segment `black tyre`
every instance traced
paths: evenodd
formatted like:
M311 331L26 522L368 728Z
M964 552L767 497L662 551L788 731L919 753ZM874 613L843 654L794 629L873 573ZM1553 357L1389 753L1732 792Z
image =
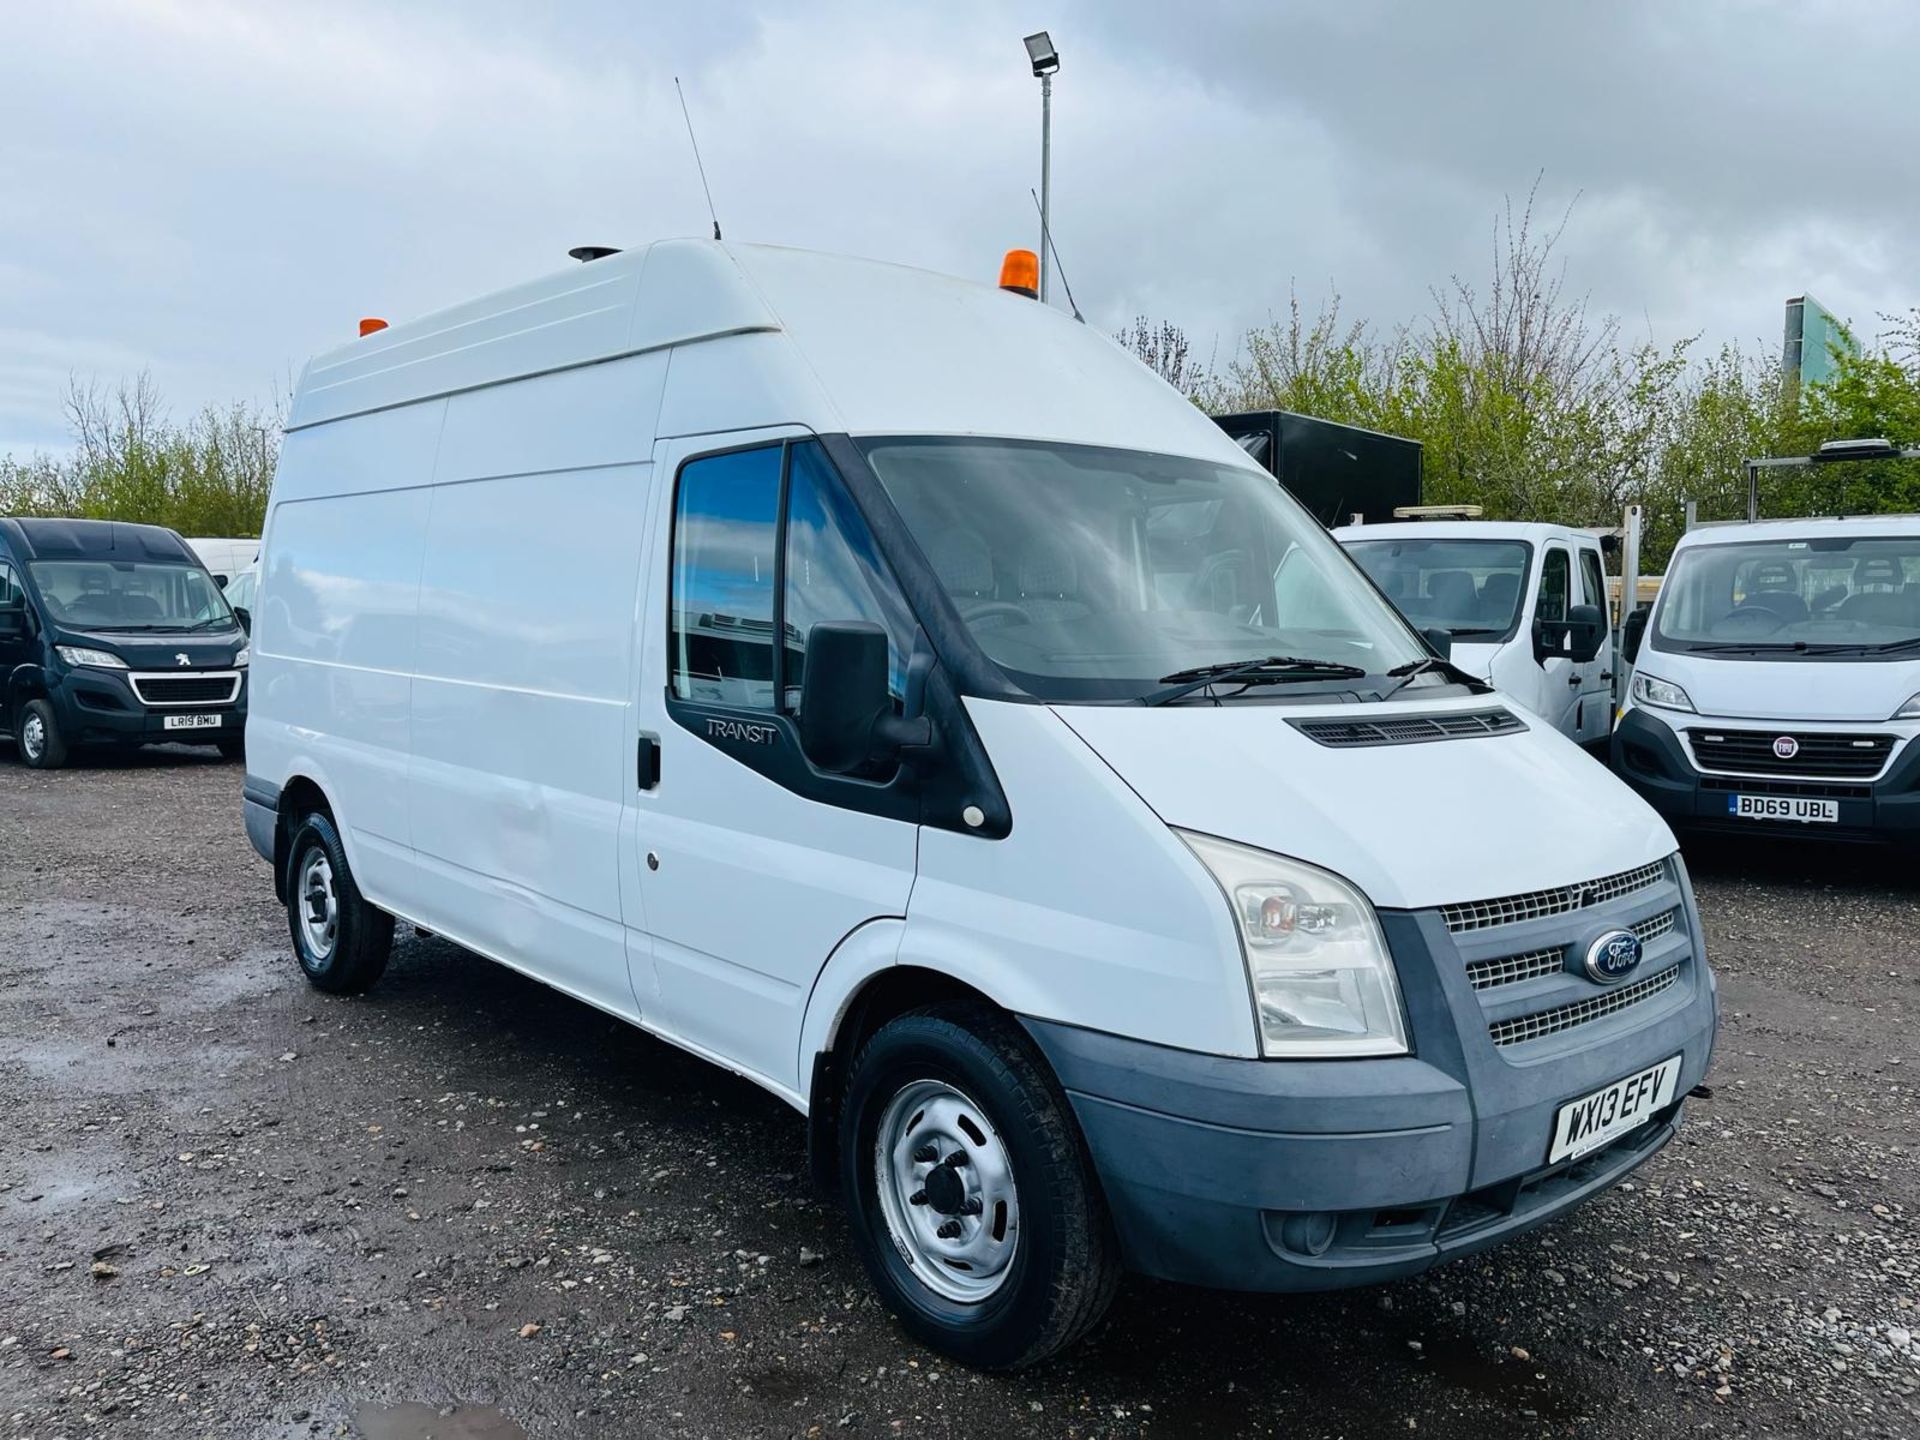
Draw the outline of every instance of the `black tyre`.
M886 1024L863 1046L850 1071L841 1127L841 1175L857 1250L884 1302L918 1340L973 1366L1004 1370L1028 1366L1070 1345L1098 1322L1110 1304L1121 1276L1117 1243L1089 1158L1065 1097L1029 1040L1008 1017L983 1004L953 1003L910 1012Z
M67 762L68 749L60 730L51 704L45 698L27 701L15 718L15 737L18 753L23 763L35 769L58 769Z
M337 831L329 816L315 811L299 820L288 852L287 907L294 952L310 983L329 993L350 994L363 992L378 980L389 960L394 918L364 901L354 881Z

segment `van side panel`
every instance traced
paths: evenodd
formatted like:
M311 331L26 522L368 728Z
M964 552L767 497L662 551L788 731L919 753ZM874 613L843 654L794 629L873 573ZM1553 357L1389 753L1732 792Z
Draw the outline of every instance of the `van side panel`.
M618 1014L638 1013L628 974L618 867L622 807L634 768L628 745L633 616L649 496L651 432L665 371L665 356L649 356L456 396L451 400L422 568L410 779L422 922Z
M267 551L263 552L263 597L252 638L252 705L248 730L249 770L276 785L302 774L320 783L330 798L362 890L380 904L398 905L410 890L411 842L405 790L418 583L426 533L430 477L445 407L442 401L289 434L277 472Z

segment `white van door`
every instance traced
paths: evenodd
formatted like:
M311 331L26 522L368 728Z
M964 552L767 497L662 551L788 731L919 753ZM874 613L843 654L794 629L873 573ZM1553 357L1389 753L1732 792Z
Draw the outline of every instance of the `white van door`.
M796 715L809 628L821 621L870 620L887 629L899 700L916 634L909 609L817 440L799 435L744 445L712 440L661 442L655 472L673 484L656 524L652 616L641 634L640 746L635 767L636 859L660 996L651 1023L674 1038L795 1094L804 1088L796 1050L806 1003L818 972L842 940L866 923L905 915L917 856L917 809L880 777L831 777L809 765L799 749Z
M1614 655L1611 626L1593 659L1576 666L1581 679L1576 705L1574 737L1585 745L1606 740L1611 732ZM1601 554L1597 546L1580 546L1578 553L1578 566L1582 596L1580 603L1598 608L1604 618L1609 615L1609 598Z
M1542 672L1538 712L1568 738L1577 738L1574 722L1584 681L1579 668L1566 655L1551 655L1537 662ZM1574 592L1574 571L1568 546L1556 540L1544 549L1534 615L1535 625L1565 622Z

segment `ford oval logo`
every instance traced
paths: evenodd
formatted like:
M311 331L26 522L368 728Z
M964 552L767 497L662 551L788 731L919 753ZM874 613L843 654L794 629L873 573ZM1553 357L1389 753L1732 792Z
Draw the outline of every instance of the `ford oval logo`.
M1777 758L1784 760L1790 760L1796 756L1800 747L1798 742L1792 735L1782 735L1774 739L1772 743L1772 751Z
M1592 942L1585 955L1584 968L1592 979L1600 983L1612 983L1625 978L1639 966L1643 955L1643 946L1638 936L1627 930L1615 930L1602 935Z

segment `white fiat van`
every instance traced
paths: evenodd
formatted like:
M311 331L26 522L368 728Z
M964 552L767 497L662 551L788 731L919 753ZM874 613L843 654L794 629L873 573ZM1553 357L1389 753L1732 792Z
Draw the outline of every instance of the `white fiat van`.
M319 356L300 379L271 500L255 614L245 823L285 902L298 964L325 991L370 986L401 916L746 1076L805 1114L816 1175L844 1195L857 1252L910 1332L974 1364L1013 1367L1066 1345L1100 1317L1122 1268L1214 1286L1293 1291L1403 1276L1533 1227L1617 1182L1666 1143L1710 1058L1716 1003L1686 874L1660 817L1566 739L1437 660L1309 515L1208 419L1099 333L1018 295L894 266L772 248L677 240L603 258Z
M1784 520L1712 526L1691 531L1680 540L1637 651L1627 705L1614 739L1614 767L1678 828L1907 843L1920 839L1920 591L1920 515Z
M1448 631L1452 661L1534 712L1555 729L1605 758L1613 717L1614 649L1606 618L1609 604L1603 553L1593 533L1551 524L1468 520L1434 520L1371 524L1338 528L1333 534L1403 614L1419 629Z

